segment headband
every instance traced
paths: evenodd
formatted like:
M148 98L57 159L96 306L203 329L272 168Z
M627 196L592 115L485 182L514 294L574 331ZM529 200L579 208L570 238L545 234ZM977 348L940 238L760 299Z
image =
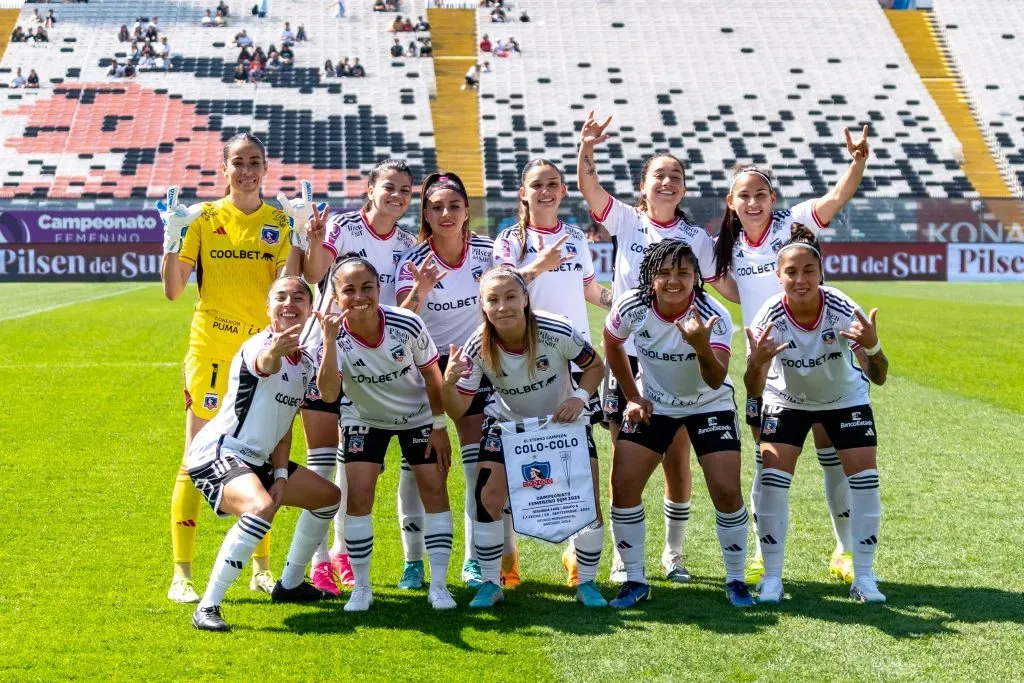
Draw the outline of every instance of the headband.
M781 247L776 254L776 258L781 257L782 253L789 249L798 248L803 248L809 250L814 253L818 260L821 261L821 256L819 250L812 245L806 242L790 242Z
M428 198L434 193L441 190L448 189L452 190L458 193L468 205L468 197L466 192L462 185L448 175L442 175L429 185L423 195L424 197Z
M528 290L525 280L517 270L507 266L498 266L490 269L483 274L480 281L482 286L484 281L497 277L507 276L515 280L524 290Z
M747 174L754 174L763 178L769 186L770 191L774 191L774 186L772 180L764 173L756 169L750 168L740 170L733 178L730 183L729 193L732 194L732 190L735 184L742 175Z

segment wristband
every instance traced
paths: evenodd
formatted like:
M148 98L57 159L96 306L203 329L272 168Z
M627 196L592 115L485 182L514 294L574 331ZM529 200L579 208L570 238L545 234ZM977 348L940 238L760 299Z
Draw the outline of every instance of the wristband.
M581 387L574 390L573 396L582 400L585 404L588 403L591 395L591 393Z
M447 423L446 418L444 414L434 415L432 425L434 430L446 429Z
M275 481L283 479L287 481L289 477L288 467L284 467L282 468L276 468L274 471L274 477Z
M881 343L880 338L873 347L869 348L865 348L865 352L867 356L871 357L877 355L881 350Z

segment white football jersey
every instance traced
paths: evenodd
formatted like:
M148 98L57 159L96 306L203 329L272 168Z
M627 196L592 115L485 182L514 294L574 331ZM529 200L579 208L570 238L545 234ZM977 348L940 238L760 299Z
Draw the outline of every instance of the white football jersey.
M633 335L639 366L638 386L644 397L653 403L655 413L671 417L683 417L706 412L735 409L733 385L728 377L719 389L712 389L703 381L693 347L689 345L675 325L675 321L684 317L667 319L659 313L654 303L647 305L641 301L639 290L634 289L626 293L615 302L606 319L606 330L621 341ZM712 326L711 347L731 351L732 326L729 314L722 305L709 296L697 300L692 293L687 310L694 301L703 321L716 315L721 318Z
M479 298L480 280L484 272L491 267L493 247L492 239L472 234L465 247L461 260L456 264L445 263L433 249L429 240L418 245L404 255L397 271L397 300L401 303L408 295L415 283L409 264L421 267L430 255L434 254L434 262L441 272L447 272L443 279L437 282L423 303L419 314L438 349L447 353L450 344L461 347L481 323L482 315Z
M752 326L755 315L767 299L782 291L776 272L776 253L790 237L792 223L801 223L814 232L828 226L820 222L814 210L815 199L799 203L790 209L772 211L771 223L756 243L750 243L742 229L734 246L730 264L730 271L738 286L744 327Z
M481 350L482 327L471 336L464 349L471 364L471 374L456 384L456 389L465 395L474 395L479 388L482 377L486 375L494 387L493 397L485 408L485 414L503 421L552 415L561 403L569 397L575 389L570 372L570 362L584 369L593 363L596 353L591 345L566 317L536 310L539 338L535 362L530 366L527 353L515 353L499 347L501 371L497 373L485 365Z
M261 375L256 366L256 357L271 343L272 333L267 329L246 341L232 360L227 391L220 409L211 421L204 426L192 441L189 451L189 468L214 460L218 450L210 446L220 440L248 463L257 467L263 465L269 458L271 453L290 428L304 396L306 385L316 377L317 366L312 356L306 351L283 358L280 370L273 375Z
M552 229L528 226L526 232L528 243L524 245L514 233L515 228L509 228L501 232L494 243L494 265L509 265L517 269L521 269L536 260L541 239L546 247L565 235L569 237L562 246L562 256L571 256L573 260L562 264L557 269L545 272L534 279L528 286L531 304L534 310L539 309L566 316L583 335L585 340L590 341L589 322L583 287L596 277L589 245L583 232L576 226L560 222Z
M778 294L768 299L755 316L754 330L759 336L768 324L775 321L769 335L777 344L788 343L789 347L771 361L763 397L765 406L779 406L811 411L838 409L867 404L869 400L869 381L854 357L855 343L838 333L849 329L859 307L847 296L835 288L822 286L820 290L821 310L818 319L812 327L805 328L795 321L786 303L785 294Z
M714 241L702 227L690 224L678 216L671 223L663 224L653 220L645 213L610 196L608 203L599 214L592 212L594 220L601 223L617 241L612 292L616 300L628 291L638 286L640 269L645 249L650 245L668 239L679 239L687 243L695 253L702 275L706 282L711 282L714 274ZM633 340L628 338L624 343L627 352L631 357L636 355Z
M365 340L352 333L345 320L337 340L337 350L343 382L343 396L341 401L339 423L341 427L366 425L389 429L411 429L431 423L432 415L427 396L425 382L419 370L438 361L437 350L421 319L414 313L402 308L381 305L378 311L382 324L381 338L374 340Z

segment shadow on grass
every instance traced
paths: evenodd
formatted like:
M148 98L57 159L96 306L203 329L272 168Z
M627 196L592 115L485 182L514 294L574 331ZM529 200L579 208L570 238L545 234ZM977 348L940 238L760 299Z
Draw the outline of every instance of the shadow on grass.
M788 598L779 606L758 606L745 610L728 607L721 585L702 580L685 587L654 581L651 601L631 610L587 609L575 603L573 589L544 583L527 583L507 593L505 602L490 610L470 610L467 606L474 592L461 587L452 591L460 608L447 612L434 612L426 602L425 591L405 592L387 588L375 592L375 602L369 613L349 614L341 609L348 595L343 592L341 600L313 605L297 614L287 616L282 627L264 630L299 633L343 634L366 628L413 631L467 651L476 649L465 640L464 630L525 635L556 633L591 636L655 627L688 626L723 634L754 634L774 627L783 615L793 615L843 625L872 627L894 638L910 639L955 632L954 623L1001 622L1024 625L1024 595L995 589L886 583L883 587L890 602L885 605L861 605L849 600L846 587L838 583L786 582ZM488 649L492 654L512 654L516 644L507 651ZM613 592L605 587L606 597Z

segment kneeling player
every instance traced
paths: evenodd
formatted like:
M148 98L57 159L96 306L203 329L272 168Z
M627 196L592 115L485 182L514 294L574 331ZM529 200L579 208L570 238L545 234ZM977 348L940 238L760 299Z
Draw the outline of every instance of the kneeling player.
M782 572L789 511L789 491L797 459L811 425L821 424L834 446L848 478L851 496L850 515L854 580L849 592L853 599L864 602L885 602L885 596L879 591L873 569L881 517L876 429L869 400L869 381L879 385L886 381L888 362L881 348L874 321L877 309L866 317L853 301L837 289L822 286L822 262L814 235L801 226L793 225L791 239L777 252L777 273L784 292L768 299L758 311L753 328L747 330L750 349L744 381L749 395L764 395L761 429L762 459L761 492L756 521L766 571L759 587L759 602L777 603L783 598Z
M452 609L457 606L445 583L452 548L453 524L446 486L451 454L442 399L441 381L437 350L422 320L409 310L380 304L379 274L370 262L353 254L339 262L332 276L337 305L345 317L337 343L345 391L340 408L341 445L338 458L344 458L348 489L344 534L356 583L344 610L367 611L374 600L369 579L373 542L372 510L377 482L392 437L398 437L403 457L411 467L424 507L424 536L431 576L427 599L434 609Z
M608 316L604 336L608 362L628 402L614 452L611 517L615 539L628 577L611 606L624 608L648 599L651 591L644 570L645 512L642 497L645 484L681 430L687 432L702 467L716 514L716 528L726 568L726 592L731 605L746 606L754 604L744 580L748 514L740 492L740 452L739 429L728 370L732 329L728 312L704 292L697 258L686 242L672 239L648 246L641 264L638 287L621 295ZM640 391L635 380L623 342L632 335L638 352Z
M320 369L299 344L299 334L313 307L310 287L297 276L280 277L271 287L268 298L269 328L244 343L232 362L224 408L194 437L185 462L193 482L219 516L235 515L240 518L228 533L216 559L208 586L193 616L193 625L200 630L225 631L230 629L219 613L223 597L256 547L270 529L275 513L283 505L305 508L299 522L283 575L271 591L275 602L307 602L330 597L303 581L304 570L339 504L340 492L332 483L288 460L287 452L274 448L290 429L308 382L316 375L321 392L328 398L336 397L341 386L334 349L325 350ZM336 335L341 319L338 315L320 318L326 336Z
M475 493L477 517L474 527L474 543L484 582L469 606L488 608L504 599L500 586L501 557L504 545L503 511L508 495L500 422L552 415L556 422L567 423L577 421L603 377L603 362L590 345L565 317L532 310L526 284L521 275L511 268L497 267L484 274L480 290L484 321L463 348L451 348L444 378L445 405L451 418L458 419L465 413L485 376L495 388L491 402L486 406ZM599 514L597 522L573 536L578 573L577 600L589 607L607 606L595 582L603 541L603 525ZM600 500L597 487L599 479L596 451L588 424L587 431L596 502ZM573 387L569 363L574 363L583 371L578 388Z

